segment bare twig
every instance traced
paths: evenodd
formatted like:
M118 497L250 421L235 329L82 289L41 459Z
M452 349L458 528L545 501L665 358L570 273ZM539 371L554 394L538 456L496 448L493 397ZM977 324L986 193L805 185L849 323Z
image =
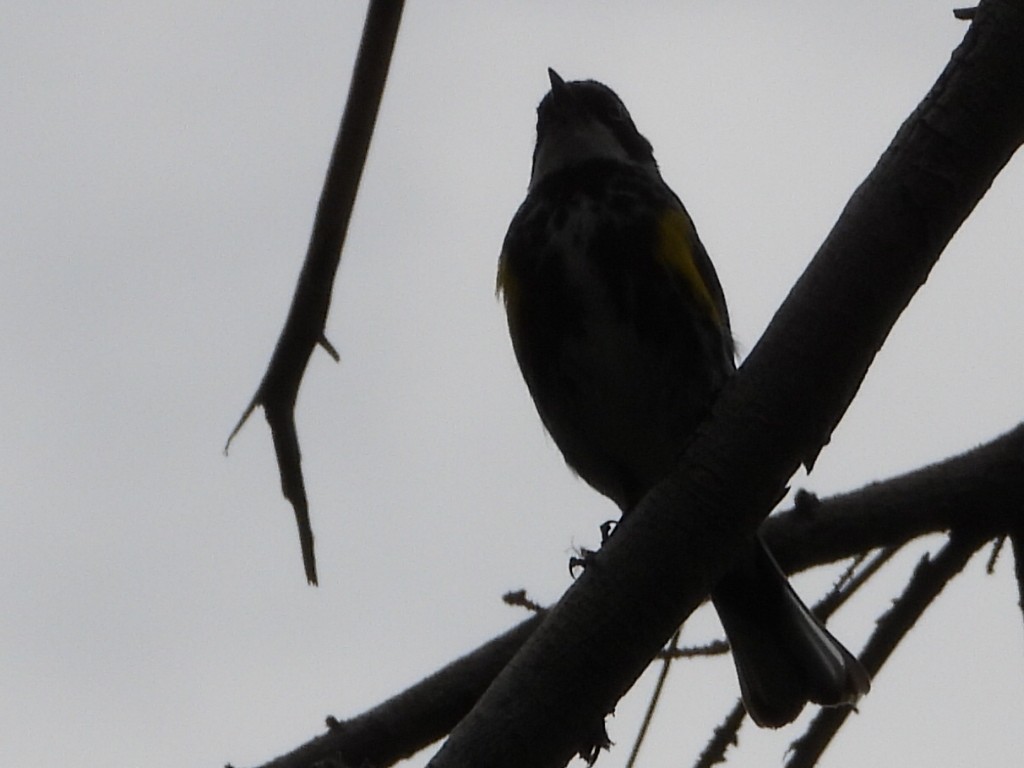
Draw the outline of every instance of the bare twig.
M989 576L994 574L995 568L1007 538L1005 535L1000 535L993 540L992 550L986 564L986 572Z
M899 551L900 546L890 546L882 549L858 571L848 576L844 573L844 578L823 598L814 607L813 612L822 622L826 622L831 615L837 610L887 562Z
M502 596L502 601L509 606L520 607L524 608L536 614L544 613L546 609L528 596L525 590L517 590L506 593Z
M665 685L670 667L674 658L674 651L678 650L678 644L682 630L681 626L673 636L662 658L662 667L635 741L626 764L626 768L634 768L641 747L645 739Z
M688 658L707 657L724 655L729 652L729 645L727 641L721 639L717 639L703 645L698 646L680 647L671 647L658 654L658 658Z
M1016 526L1014 533L1010 536L1014 553L1015 569L1015 577L1018 587L1018 605L1024 615L1024 521Z
M846 583L854 579L860 566L869 555L868 551L854 556L847 567L834 584L832 591L834 593L838 593L842 591Z
M292 505L297 521L307 581L315 586L317 579L313 539L294 415L299 386L314 347L319 344L337 361L339 355L323 335L335 276L382 95L403 6L403 0L371 0L369 7L344 113L320 197L311 238L286 321L260 385L226 442L224 452L257 406L262 406L272 434L284 495Z
M737 744L738 740L738 732L746 716L746 711L741 699L737 700L736 704L720 725L716 727L711 738L695 764L695 768L708 768L725 762L728 748Z

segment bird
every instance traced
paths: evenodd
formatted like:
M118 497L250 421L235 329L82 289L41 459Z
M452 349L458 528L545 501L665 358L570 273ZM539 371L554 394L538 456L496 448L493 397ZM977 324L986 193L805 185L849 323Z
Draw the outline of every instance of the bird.
M649 490L676 468L688 443L736 369L736 354L724 292L687 209L662 177L650 142L640 133L621 99L607 86L594 80L566 81L549 68L550 89L537 108L536 138L527 195L510 222L498 261L497 292L503 302L514 354L541 420L570 468L627 515ZM825 706L851 705L870 689L870 677L862 665L814 616L797 595L760 537L712 589L711 597L729 642L746 711L758 726L776 728L794 721L809 701Z

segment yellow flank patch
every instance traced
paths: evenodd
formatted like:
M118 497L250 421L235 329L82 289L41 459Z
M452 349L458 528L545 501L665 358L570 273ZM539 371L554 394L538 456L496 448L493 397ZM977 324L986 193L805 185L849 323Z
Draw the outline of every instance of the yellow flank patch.
M719 312L695 261L692 244L695 234L688 216L683 211L673 209L661 216L658 223L657 258L668 267L676 272L690 288L694 297L712 317L716 325L720 325Z
M506 308L517 300L517 282L510 272L508 267L506 255L503 253L499 259L496 286L496 293L503 298Z

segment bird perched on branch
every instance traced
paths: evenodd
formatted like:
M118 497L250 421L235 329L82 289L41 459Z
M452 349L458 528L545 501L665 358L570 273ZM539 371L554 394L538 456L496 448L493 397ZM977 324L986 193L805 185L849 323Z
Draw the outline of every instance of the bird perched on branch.
M735 369L734 348L725 300L716 273L683 204L661 178L650 143L639 133L621 100L606 85L593 81L566 82L549 69L551 89L538 106L537 135L528 194L509 226L499 261L498 282L518 363L542 420L571 468L627 514L653 486L675 469L692 434ZM730 642L747 712L759 726L778 727L794 720L808 701L826 705L850 704L869 690L871 680L861 664L818 622L800 600L760 539L712 591L712 598Z

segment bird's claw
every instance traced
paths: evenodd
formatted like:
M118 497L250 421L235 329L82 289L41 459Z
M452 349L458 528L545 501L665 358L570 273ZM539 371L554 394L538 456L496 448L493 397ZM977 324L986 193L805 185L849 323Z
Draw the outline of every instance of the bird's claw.
M578 556L571 557L569 561L569 571L572 578L577 578L576 570L577 568L585 570L595 559L597 552L589 549L581 548Z
M608 520L600 525L601 540L601 544L604 545L614 532L618 525L618 521L612 520Z

